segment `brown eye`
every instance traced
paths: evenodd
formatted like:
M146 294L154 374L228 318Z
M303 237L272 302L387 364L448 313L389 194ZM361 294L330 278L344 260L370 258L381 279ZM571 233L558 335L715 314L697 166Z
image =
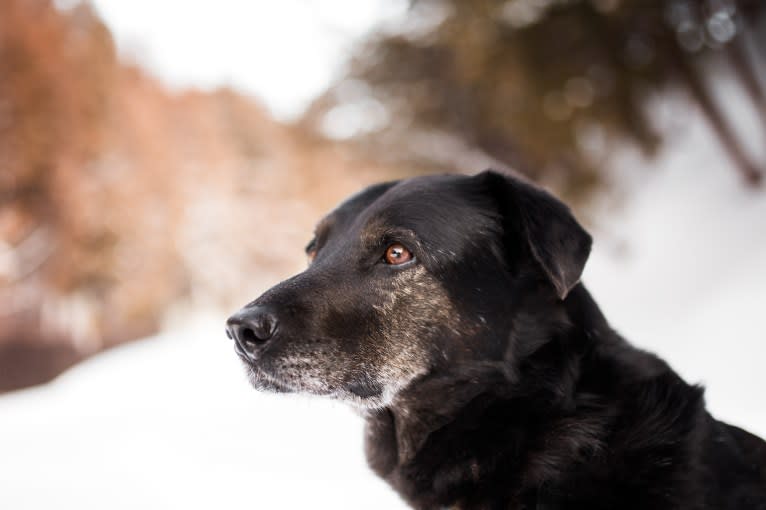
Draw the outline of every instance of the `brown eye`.
M312 239L306 247L305 251L309 265L313 262L317 254L317 246L316 239Z
M399 265L412 260L413 256L411 252L407 248L400 244L396 243L388 247L385 253L385 260L387 264L394 265Z

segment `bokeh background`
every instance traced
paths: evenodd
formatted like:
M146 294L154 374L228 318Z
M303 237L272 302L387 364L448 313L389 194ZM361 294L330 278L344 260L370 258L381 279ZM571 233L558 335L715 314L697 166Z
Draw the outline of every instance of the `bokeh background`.
M615 327L635 344L663 355L688 380L706 385L709 405L715 416L765 436L766 276L766 6L761 0L326 0L243 1L1 0L0 5L0 508L400 508L403 503L364 466L360 418L341 405L318 399L263 395L251 390L223 332L225 317L268 287L305 267L303 249L318 218L348 194L375 181L429 173L479 171L487 167L517 169L564 198L593 233L596 245L583 278Z

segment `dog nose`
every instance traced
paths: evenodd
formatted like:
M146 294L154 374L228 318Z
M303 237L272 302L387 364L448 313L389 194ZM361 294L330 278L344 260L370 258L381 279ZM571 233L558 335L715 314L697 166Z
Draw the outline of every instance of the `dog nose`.
M254 359L258 353L273 337L277 329L278 321L274 313L266 307L256 306L242 309L227 320L226 327L227 336L234 340L237 350L246 357Z

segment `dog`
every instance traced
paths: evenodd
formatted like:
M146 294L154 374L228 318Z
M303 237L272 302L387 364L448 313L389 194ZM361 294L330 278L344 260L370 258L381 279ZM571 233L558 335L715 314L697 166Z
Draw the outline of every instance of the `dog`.
M227 320L227 332L256 389L322 395L346 401L361 411L365 419L365 451L370 466L414 508L509 509L653 509L766 510L766 443L748 432L716 420L706 411L702 388L688 384L657 356L635 348L611 328L580 280L593 240L561 201L522 178L489 170L474 176L453 175L425 176L371 186L343 203L320 221L306 251L311 263L305 271L273 287Z

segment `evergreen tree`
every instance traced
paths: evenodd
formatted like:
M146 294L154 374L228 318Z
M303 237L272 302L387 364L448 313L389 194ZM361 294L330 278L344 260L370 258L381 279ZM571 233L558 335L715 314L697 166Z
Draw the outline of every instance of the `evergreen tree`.
M330 113L350 102L378 105L386 113L375 129L358 132L354 137L367 151L421 168L449 169L449 162L413 143L419 133L440 133L534 178L556 182L572 198L606 179L605 157L622 141L635 144L648 154L654 154L663 140L648 114L647 103L653 95L680 86L701 108L716 135L748 183L757 184L762 172L749 158L710 89L710 73L727 72L741 82L766 124L766 95L756 72L763 58L751 48L764 49L762 14L766 1L743 0L411 0L407 28L384 29L372 36L352 60L348 75L317 102L307 115L307 123L317 129Z

